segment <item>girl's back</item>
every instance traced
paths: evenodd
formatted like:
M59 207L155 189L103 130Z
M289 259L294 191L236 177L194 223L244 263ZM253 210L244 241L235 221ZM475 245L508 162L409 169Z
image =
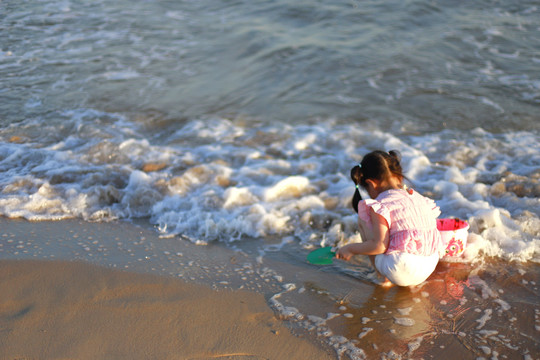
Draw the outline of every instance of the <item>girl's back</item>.
M359 215L364 221L368 215L369 208L371 208L378 214L384 217L388 223L390 239L388 248L386 253L399 252L405 252L418 255L428 256L443 250L443 245L441 237L436 225L436 219L440 214L439 208L434 201L421 195L417 192L398 189L392 189L382 193L374 200L369 199L364 201L365 206L359 206Z

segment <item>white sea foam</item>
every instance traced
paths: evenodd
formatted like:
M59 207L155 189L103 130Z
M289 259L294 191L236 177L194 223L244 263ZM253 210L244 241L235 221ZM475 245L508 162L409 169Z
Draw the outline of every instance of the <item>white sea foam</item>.
M366 130L350 125L340 125L330 120L312 126L276 124L254 129L223 119L190 121L167 137L157 140L144 136L140 127L123 116L89 109L76 109L62 112L64 137L55 139L54 127L29 120L22 129L28 136L17 136L10 127L1 130L0 157L1 183L0 214L11 217L23 217L34 220L78 217L89 220L148 217L165 236L181 235L199 244L214 241L240 241L246 237L276 236L308 245L331 244L358 240L355 216L349 206L354 187L348 177L349 169L369 150L396 148L402 152L404 168L415 189L435 199L445 217L460 217L471 224L465 259L477 259L483 255L519 260L539 260L540 234L540 204L539 195L540 143L535 133L519 132L495 135L478 128L470 134L456 134L449 130L431 135L399 137L376 130ZM39 128L47 140L35 140L32 136Z
M363 331L362 332L358 334L358 338L360 338L360 339L366 336L369 332L373 331L373 328L363 328Z
M479 323L477 327L477 329L481 329L486 325L487 321L491 319L492 315L492 309L485 309L484 312L483 316L475 321Z
M399 325L408 327L416 325L415 324L415 320L411 318L401 317L394 317L394 322Z
M405 316L409 315L412 310L412 307L406 307L408 308L399 309L399 308L397 309L400 315Z

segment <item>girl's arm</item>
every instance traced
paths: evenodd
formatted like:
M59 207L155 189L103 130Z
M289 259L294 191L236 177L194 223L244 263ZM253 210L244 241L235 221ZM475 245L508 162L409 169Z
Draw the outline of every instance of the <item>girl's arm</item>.
M389 227L386 219L382 216L376 213L371 208L370 213L371 221L373 228L373 238L369 239L365 239L365 241L361 243L353 243L340 248L336 254L336 257L340 259L349 260L354 255L375 255L382 254L387 250L389 241Z

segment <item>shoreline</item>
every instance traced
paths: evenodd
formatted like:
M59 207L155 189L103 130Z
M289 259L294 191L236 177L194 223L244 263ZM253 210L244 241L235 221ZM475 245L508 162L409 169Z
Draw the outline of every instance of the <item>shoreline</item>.
M3 333L0 343L1 358L78 359L147 359L151 358L168 359L273 359L296 358L333 359L331 355L320 346L292 334L283 323L277 320L261 295L248 291L213 290L206 286L186 283L180 280L149 274L138 274L101 267L82 262L27 260L2 260L0 264L0 286L3 290L0 316Z
M220 287L212 286L219 275L213 276L208 271L211 261L231 264L245 255L217 246L200 246L175 239L162 239L153 231L127 222L92 223L76 220L32 222L21 219L0 218L1 237L0 250L0 285L4 294L0 300L0 326L4 331L0 345L0 357L53 359L62 358L87 359L112 358L119 359L155 358L170 359L282 359L294 354L300 358L305 352L314 358L335 359L332 351L323 345L295 335L277 318L261 293L249 288L219 280Z
M441 263L427 282L416 288L383 288L375 284L369 265L365 262L318 267L305 263L305 250L292 247L261 254L255 242L228 247L221 244L196 245L177 238L160 238L155 230L127 222L89 223L78 220L31 222L24 220L0 218L0 285L10 297L3 296L0 302L0 319L4 334L0 352L1 358L105 358L110 357L98 345L102 342L107 349L124 348L113 358L147 358L152 351L158 358L185 359L215 358L236 359L282 359L285 353L311 354L318 359L366 359L397 356L410 358L441 359L459 358L472 359L498 354L511 358L534 359L539 345L540 315L536 307L540 283L540 264L509 262L489 258L480 265L461 263ZM185 347L172 335L186 332L187 353L178 355L175 345ZM141 322L157 336L138 330L134 335L122 334L122 329L137 327ZM85 325L95 320L91 338L85 334ZM69 334L75 347L56 341ZM187 312L193 317L173 322ZM205 324L218 324L221 334ZM238 318L240 328L230 328ZM45 334L36 331L49 325ZM183 293L198 295L188 299ZM213 341L199 342L207 337ZM68 313L72 322L65 320Z

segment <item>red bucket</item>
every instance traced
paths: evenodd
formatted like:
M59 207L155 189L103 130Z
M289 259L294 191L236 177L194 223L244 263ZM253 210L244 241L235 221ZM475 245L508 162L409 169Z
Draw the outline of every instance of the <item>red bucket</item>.
M466 221L458 219L437 219L437 227L441 234L445 247L445 257L458 257L462 255L466 247L469 225Z

